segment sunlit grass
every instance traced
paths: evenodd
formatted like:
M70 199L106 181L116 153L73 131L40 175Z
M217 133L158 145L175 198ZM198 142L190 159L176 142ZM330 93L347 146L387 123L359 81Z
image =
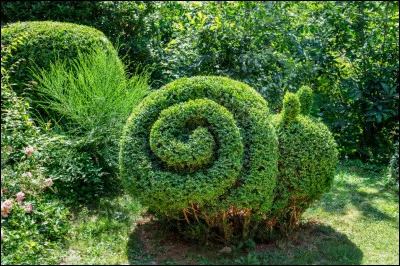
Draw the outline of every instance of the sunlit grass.
M392 192L386 189L381 181L383 176L372 172L364 171L355 167L339 167L338 175L336 176L335 183L331 191L324 196L321 201L305 213L304 218L306 219L313 218L320 219L324 224L329 225L337 231L345 234L363 253L361 264L399 264L399 197Z
M113 199L102 199L92 207L81 207L75 219L69 242L69 255L61 263L72 264L148 264L153 261L159 264L390 264L399 264L399 202L396 194L386 189L381 181L381 174L362 170L359 166L349 165L338 167L334 188L304 214L301 226L286 239L279 239L274 243L260 244L249 253L240 250L224 256L217 252L221 247L217 245L206 246L182 241L150 223L143 227L136 227L136 222L142 218L141 213L144 209L138 202L128 196L123 196Z

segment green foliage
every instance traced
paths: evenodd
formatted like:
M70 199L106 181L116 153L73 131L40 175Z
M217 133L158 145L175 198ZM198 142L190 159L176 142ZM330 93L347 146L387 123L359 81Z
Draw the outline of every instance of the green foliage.
M398 192L399 190L399 145L398 141L395 145L395 151L390 161L387 171L387 175L384 180L387 185L393 189Z
M150 145L152 152L170 167L181 168L187 167L191 170L211 163L215 146L213 134L218 138L219 150L219 154L225 157L221 161L224 165L217 166L218 171L215 171L215 175L211 175L211 179L219 180L220 184L223 185L223 179L235 178L237 174L233 174L229 169L237 169L236 172L240 169L241 159L243 152L243 146L241 142L239 130L235 124L233 116L223 107L210 100L200 99L176 105L162 111L158 119L152 127L150 134ZM190 125L189 130L187 130L189 123ZM207 129L208 124L211 129Z
M300 104L299 97L295 94L289 92L285 94L285 95L283 103L282 120L287 124L292 122L297 117L300 112Z
M55 1L2 1L1 23L23 20L46 20L65 21L92 26L102 31L114 44L122 44L120 54L129 54L130 60L145 64L155 64L156 70L152 72L152 84L157 88L177 78L199 75L221 75L245 82L254 88L267 99L272 110L278 112L282 109L282 102L285 91L294 92L304 84L314 89L317 109L312 110L314 116L318 115L331 130L338 144L338 149L342 157L346 156L377 164L387 164L393 152L393 145L398 138L399 48L398 3L394 1L342 2L273 1L269 2L212 1L204 2L155 1L145 2L135 1L121 2L101 1L97 2Z
M116 52L111 43L102 32L90 27L69 23L53 22L48 21L44 22L20 22L9 24L1 28L1 36L2 44L9 47L6 58L1 57L6 69L10 69L13 64L18 60L22 60L18 66L10 72L10 83L16 84L14 87L17 93L22 93L23 90L30 81L34 80L30 74L28 69L34 66L32 62L44 69L48 69L51 63L60 58L62 59L67 58L72 60L78 56L78 51L84 52L97 47L116 56Z
M35 121L42 123L42 131L37 126L35 132L31 132L24 129L27 137L40 144L37 148L40 152L36 155L44 168L44 174L54 180L54 187L58 188L57 197L72 203L78 201L92 201L95 195L100 195L107 192L103 188L108 186L115 187L115 182L111 183L106 180L115 169L118 147L119 136L122 126L122 122L129 114L131 107L126 108L126 117L122 118L119 129L116 120L113 125L107 124L106 130L98 130L106 118L98 113L99 118L104 120L95 120L93 109L85 108L85 116L90 110L92 117L88 117L86 123L97 122L96 128L86 132L72 119L63 113L57 113L56 101L65 99L65 95L71 92L67 86L72 84L91 87L99 81L103 82L102 86L107 85L111 82L121 81L119 85L127 84L127 86L140 83L140 77L138 83L134 82L136 76L132 77L131 81L126 81L124 68L117 56L115 49L111 47L109 51L105 51L101 48L95 47L77 47L69 53L75 52L75 57L69 58L61 58L60 61L50 62L47 69L36 69L36 76L39 80L43 78L42 73L48 85L54 86L51 90L57 97L46 95L42 99L51 100L53 109L49 108L46 102L37 102L40 98L38 92L33 95L35 99L32 103L36 108L32 113L41 117ZM7 73L7 80L16 68L21 70L22 59L15 61L13 52L22 43L18 38L14 39L2 38L2 42L6 41L7 45L2 43L2 72ZM83 102L78 100L71 111L74 118L82 114ZM101 136L100 132L106 134L110 132L115 132L114 138L107 138L108 142L101 143ZM31 67L36 66L43 67L41 57L31 62ZM39 28L47 25L58 26L48 23L31 23ZM96 96L105 98L107 95L90 94L92 98L87 100L97 100ZM85 30L90 29L86 34L91 34L92 28L80 28L80 34L84 34ZM25 119L32 119L21 110L14 110L21 114L25 114ZM121 89L117 92L122 93L121 97L130 98ZM72 103L67 102L58 110L65 111L64 108ZM63 27L73 27L73 24L58 24ZM82 51L91 52L96 55L89 56ZM96 111L100 112L104 104L100 104ZM110 116L114 119L123 114L114 113L115 117ZM56 69L56 73L52 75L50 68ZM80 75L74 75L72 71L80 71ZM76 77L80 78L80 82L74 83ZM49 53L58 53L52 49ZM65 55L69 51L59 52ZM17 139L21 136L17 135L13 138ZM24 73L30 73L26 68ZM26 146L26 142L19 146ZM67 71L70 75L67 80ZM73 29L68 29L73 34ZM50 129L53 123L54 128ZM90 35L85 38L90 39ZM11 66L9 64L16 61ZM122 109L114 108L118 111Z
M1 96L1 201L2 205L1 234L1 264L57 264L61 257L65 239L69 228L68 211L61 202L54 197L55 191L51 185L52 180L46 175L46 170L40 157L44 151L40 149L40 142L39 137L42 133L29 116L29 104L22 98L18 97L8 84L8 73L2 65ZM25 193L19 203L16 193ZM6 202L13 204L9 210L6 206ZM2 52L6 47L2 46Z
M151 22L149 16L154 10L155 3L150 1L33 1L29 2L1 1L1 24L9 23L19 21L48 21L69 22L92 27L104 33L111 42L116 46L122 45L119 51L121 56L129 55L129 61L133 61L144 64L156 62L150 59L149 44L151 35L154 31L154 25L158 21L154 18ZM154 75L157 79L157 71ZM131 71L136 70L133 67Z
M288 93L285 96L283 113L275 116L274 123L278 137L279 143L279 159L278 164L279 172L277 180L277 186L275 190L275 199L271 213L266 217L273 226L276 222L284 231L287 227L293 227L300 218L302 213L309 207L311 203L322 196L322 194L328 191L332 185L335 171L338 160L337 145L332 135L328 129L324 124L317 120L307 116L300 115L294 116L289 124L285 117L286 99L290 99L293 102L298 102L298 96L294 94Z
M314 110L313 114L320 116L334 134L341 155L386 164L393 151L393 144L398 137L398 81L399 49L397 43L398 37L398 4L394 2L254 2L229 2L183 3L169 3L157 8L155 13L160 20L160 30L167 38L158 37L151 47L152 57L158 58L161 63L159 72L163 73L163 81L168 82L176 78L187 76L212 74L227 76L247 83L263 95L275 112L282 109L282 100L286 91L293 92L303 84L315 89L317 105L321 108ZM163 25L170 26L169 31L162 30Z
M151 209L174 218L190 216L190 219L203 219L224 231L226 238L230 237L228 220L237 215L236 226L240 226L240 213L252 213L255 217L271 208L277 168L277 139L272 125L267 104L258 93L245 84L222 77L194 77L180 79L149 95L134 109L125 126L120 147L120 167L121 177L126 189ZM212 140L206 144L204 140ZM250 225L245 223L245 228Z
M75 174L69 173L71 179L79 173L87 179L93 176L92 182L98 183L97 179L104 174L97 173L101 169L93 165L98 165L102 167L104 172L115 173L117 168L118 144L121 134L122 128L132 109L149 91L148 79L149 75L147 70L141 73L136 73L129 78L118 58L115 54L105 53L100 49L88 49L89 53L78 53L75 60L60 60L50 64L49 69L36 70L33 75L38 82L36 89L42 100L39 104L50 116L49 122L56 125L56 129L64 134L76 137L72 145L69 140L58 139L60 145L67 144L65 151L58 151L64 154L63 158L68 161L59 162L60 170L68 166L71 160L77 160L75 166L79 168ZM71 154L83 152L81 156L71 156ZM89 163L91 157L97 158ZM86 164L88 168L84 170Z
M301 109L301 114L306 115L310 114L311 108L312 110L313 100L313 93L311 88L307 86L302 86L297 93L297 94L299 98Z
M81 138L74 138L55 134L50 130L45 134L40 136L39 140L41 144L40 148L42 152L38 156L46 170L45 174L54 180L54 185L57 189L57 197L70 205L74 205L78 202L82 202L89 203L99 196L103 195L111 190L105 190L108 184L109 171L96 160L91 157L92 153L87 150L87 143Z
M195 223L197 224L193 224L187 225L182 233L184 237L185 238L189 240L195 241L198 243L206 244L209 242L210 234L210 228L206 225L202 223Z

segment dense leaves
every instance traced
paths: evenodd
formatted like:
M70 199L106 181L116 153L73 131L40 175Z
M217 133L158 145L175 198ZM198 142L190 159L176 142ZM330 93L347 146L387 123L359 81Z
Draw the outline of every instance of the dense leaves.
M395 143L395 151L390 161L387 171L387 175L384 179L384 181L388 187L398 192L399 190L399 143Z
M129 55L130 60L147 63L149 59L148 45L149 39L148 33L151 29L148 16L154 9L154 2L148 1L45 1L33 1L29 2L17 1L3 1L1 4L1 21L2 25L8 23L19 21L53 21L74 23L93 27L105 34L114 45L121 44L120 55Z
M399 48L398 44L399 34L399 3L394 1L381 2L377 1L360 2L352 1L311 2L304 1L296 2L243 2L237 1L209 2L140 2L36 1L32 2L2 1L2 23L23 20L50 20L67 21L92 26L103 31L112 42L122 44L120 52L124 56L128 51L130 60L147 64L155 64L157 70L152 73L153 84L158 88L177 78L198 75L215 75L228 76L247 83L260 92L269 103L272 111L279 112L282 108L283 97L286 91L295 92L303 85L309 86L315 93L315 104L310 113L320 116L334 134L341 155L377 163L387 163L393 151L393 145L398 138Z
M75 58L66 58L50 64L49 69L37 70L33 75L38 82L33 91L43 100L38 104L46 113L49 122L55 125L54 129L65 135L70 135L79 141L68 147L78 151L85 152L96 159L94 160L104 167L103 176L106 172L115 174L117 170L118 146L123 126L131 112L133 106L137 105L148 92L150 88L148 84L149 73L145 70L129 77L126 69L122 64L116 53L108 53L99 48L86 48L87 53L79 52ZM61 139L61 143L69 143ZM77 145L81 148L72 148Z
M64 204L55 198L53 180L48 178L42 158L50 156L47 150L42 150L41 145L44 138L40 139L41 132L29 115L29 104L12 90L8 82L8 72L3 66L2 61L1 96L1 264L56 264L60 259L60 253L64 245L64 241L69 228L68 211ZM2 52L7 52L7 47L2 46Z
M186 208L192 207L191 217L197 216L194 211L211 225L227 227L221 219L220 214L226 212L224 219L231 219L243 212L253 212L257 216L271 208L277 170L277 139L272 125L267 104L258 93L245 84L226 78L204 77L180 78L148 96L135 108L126 125L121 143L120 162L121 177L128 191L140 199L146 205L158 212L173 218L187 217ZM230 234L224 236L229 238Z
M336 167L338 161L338 157L335 140L325 125L319 121L309 116L297 114L292 116L293 112L285 109L300 105L299 97L305 92L300 91L296 94L286 93L284 100L282 113L274 117L274 123L279 142L279 158L278 165L279 171L275 193L275 199L271 213L267 215L267 225L272 226L277 225L284 230L294 226L300 218L302 213L317 199L318 199L331 188ZM308 102L312 101L312 94L307 94ZM290 119L286 118L288 112L291 116ZM293 104L297 101L297 105Z
M49 69L51 63L59 59L68 59L72 60L78 56L78 51L85 52L89 49L97 47L116 55L116 51L108 39L98 30L85 26L68 23L46 22L21 22L7 25L1 29L1 34L2 44L8 47L7 59L2 58L5 68L8 69L18 60L22 60L17 67L10 74L10 82L17 84L14 88L17 93L21 93L30 80L34 80L30 73L29 69L37 66L45 69Z

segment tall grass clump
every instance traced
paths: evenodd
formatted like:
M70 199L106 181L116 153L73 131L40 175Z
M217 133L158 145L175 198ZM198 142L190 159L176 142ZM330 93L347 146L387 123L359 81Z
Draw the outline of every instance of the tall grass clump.
M39 99L37 103L42 112L40 121L50 123L54 125L53 129L58 133L75 139L79 139L81 151L88 152L96 163L104 168L108 173L115 174L118 154L118 145L123 125L133 109L147 94L150 90L149 84L150 70L146 66L141 72L137 66L135 74L129 75L126 68L115 54L106 52L98 48L92 48L88 54L79 52L77 57L72 60L68 59L58 60L50 65L50 69L41 69L37 67L31 70L38 83L35 87Z

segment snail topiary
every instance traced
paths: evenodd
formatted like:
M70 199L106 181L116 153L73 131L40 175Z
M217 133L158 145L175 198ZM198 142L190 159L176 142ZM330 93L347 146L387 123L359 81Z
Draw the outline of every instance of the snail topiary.
M125 126L120 147L120 173L123 183L128 191L139 199L152 210L177 219L184 217L188 223L201 220L211 227L221 227L228 240L240 220L244 228L249 228L250 216L259 218L271 209L277 173L277 139L271 120L267 103L256 91L245 84L225 77L201 77L181 78L165 86L147 97L134 109Z
M306 115L310 111L312 103L312 90L304 87L297 94L289 93L285 94L282 114L274 116L274 124L279 141L279 160L278 164L279 172L277 180L277 185L275 193L275 198L272 210L268 217L270 225L278 225L283 228L293 227L297 222L301 215L312 202L320 197L323 193L328 191L332 185L335 170L338 159L338 153L336 147L336 143L332 135L326 126L322 123Z
M266 103L259 94L245 84L222 77L194 77L179 79L165 86L144 99L133 111L125 126L120 148L120 172L123 183L129 192L138 198L154 212L174 220L185 220L190 226L187 235L191 235L200 228L218 228L227 240L241 235L243 240L264 228L260 225L266 224L268 228L293 227L307 207L331 187L337 160L336 144L327 127L320 122L300 113L307 114L310 110L312 103L312 91L305 88L296 94L289 93L285 95L282 113L272 119ZM299 93L304 101L304 105L300 104Z

